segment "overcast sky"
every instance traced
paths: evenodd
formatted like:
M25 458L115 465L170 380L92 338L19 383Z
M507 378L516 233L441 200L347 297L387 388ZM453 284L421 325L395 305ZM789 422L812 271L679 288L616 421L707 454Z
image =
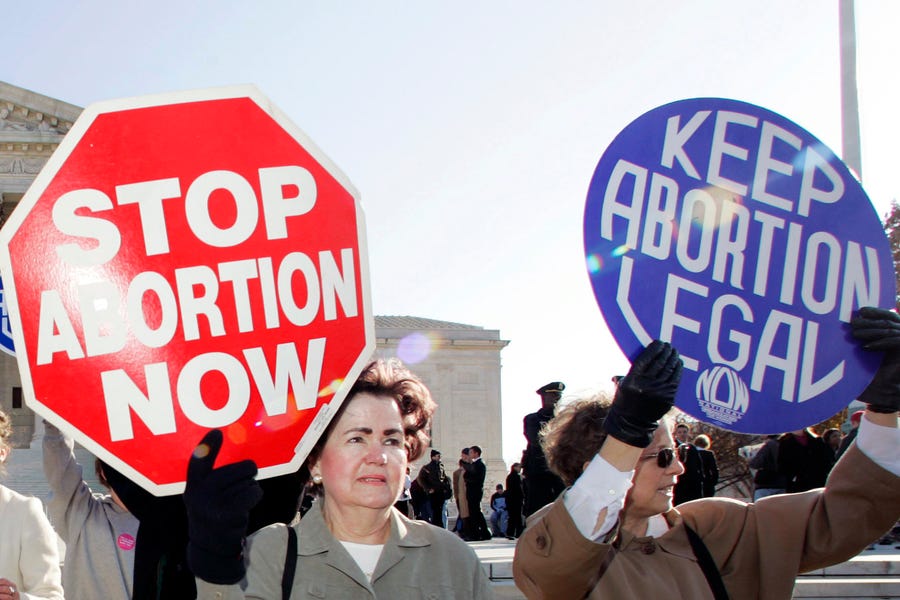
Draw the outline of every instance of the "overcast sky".
M792 119L841 155L838 7L836 0L727 2L687 0L680 2L519 1L485 2L273 1L247 2L161 0L148 4L93 0L77 2L32 0L3 11L5 57L0 80L81 106L105 99L240 83L254 83L326 152L359 189L367 219L374 314L419 316L494 328L511 344L501 353L505 459L516 460L523 446L521 417L540 406L534 389L550 380L563 380L572 394L608 385L610 376L628 369L594 301L584 263L582 224L585 196L596 162L617 133L642 113L673 100L703 96L728 97L760 105ZM857 6L863 184L881 216L900 195L898 135L900 1L862 0Z

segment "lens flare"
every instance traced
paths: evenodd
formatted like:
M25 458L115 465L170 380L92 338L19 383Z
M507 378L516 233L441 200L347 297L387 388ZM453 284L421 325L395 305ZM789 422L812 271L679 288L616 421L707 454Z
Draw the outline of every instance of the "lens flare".
M630 249L627 243L619 246L612 250L611 255L616 258L620 257L626 254Z
M318 396L320 398L326 397L334 394L339 388L343 381L343 379L336 379L333 380L319 391Z
M247 439L247 429L239 422L234 422L227 430L227 435L230 442L237 445L245 443Z
M193 456L198 459L202 459L207 457L210 454L211 450L210 446L206 444L200 444L193 450Z
M596 254L592 254L586 257L586 263L589 273L594 274L598 273L602 270L603 264L602 258Z
M415 332L408 335L401 339L398 345L397 354L402 361L408 364L416 364L426 359L432 350L433 340L427 335L419 332Z

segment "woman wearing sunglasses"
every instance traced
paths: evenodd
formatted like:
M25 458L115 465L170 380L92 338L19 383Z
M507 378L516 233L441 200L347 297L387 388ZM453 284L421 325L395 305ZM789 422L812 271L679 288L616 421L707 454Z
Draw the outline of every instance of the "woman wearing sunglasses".
M753 504L722 498L705 498L673 508L672 489L683 468L676 455L670 425L664 418L673 405L683 365L675 348L656 340L642 352L616 390L614 398L596 397L568 405L550 422L541 439L549 466L570 486L560 498L534 515L517 545L513 568L516 583L529 599L618 598L650 598L662 596L669 600L744 599L789 600L797 573L848 560L889 529L900 516L900 433L896 414L900 403L900 317L888 311L864 308L853 324L854 336L867 341L863 348L887 351L881 369L860 399L869 404L856 445L834 469L826 487L801 494L771 496Z

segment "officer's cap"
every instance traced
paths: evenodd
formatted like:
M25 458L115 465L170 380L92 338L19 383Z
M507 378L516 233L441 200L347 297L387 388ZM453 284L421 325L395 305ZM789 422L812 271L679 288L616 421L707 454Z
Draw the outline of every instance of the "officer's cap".
M565 388L565 384L561 382L551 382L537 389L536 392L538 394L542 394L546 392L556 392L561 393Z

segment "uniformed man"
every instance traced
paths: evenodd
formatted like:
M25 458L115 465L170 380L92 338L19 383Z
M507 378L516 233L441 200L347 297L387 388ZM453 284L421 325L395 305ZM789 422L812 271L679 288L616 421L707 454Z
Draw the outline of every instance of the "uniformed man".
M535 391L541 398L541 409L524 417L524 432L527 442L522 461L525 489L523 512L526 517L547 504L554 501L564 488L562 480L548 469L542 448L539 443L538 434L543 424L553 418L556 405L561 398L565 385L561 382L550 382Z

